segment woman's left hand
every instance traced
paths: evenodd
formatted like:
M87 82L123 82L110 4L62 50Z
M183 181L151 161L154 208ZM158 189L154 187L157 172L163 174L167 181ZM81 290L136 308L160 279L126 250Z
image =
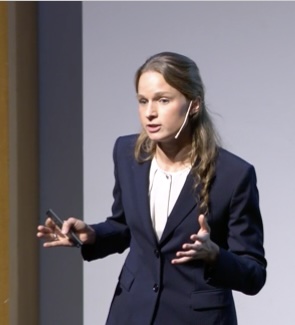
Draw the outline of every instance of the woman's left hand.
M172 264L178 264L185 263L192 260L204 260L206 263L211 264L215 261L219 252L219 246L212 241L211 242L210 235L210 228L207 221L206 217L202 214L198 216L198 221L200 225L200 229L197 234L193 234L190 238L194 243L186 243L182 245L183 250L176 253L176 258L172 260Z

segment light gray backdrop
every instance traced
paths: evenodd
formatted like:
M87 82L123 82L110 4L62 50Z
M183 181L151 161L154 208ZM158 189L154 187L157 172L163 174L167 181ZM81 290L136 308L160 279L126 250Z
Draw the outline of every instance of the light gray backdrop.
M238 316L240 325L282 324L287 325L295 324L295 317L292 294L295 290L294 275L294 235L295 221L293 209L295 174L294 132L295 112L294 104L295 56L295 2L219 2L83 2L83 139L84 219L90 223L97 222L109 215L112 202L113 175L112 152L114 141L120 135L137 132L139 127L133 80L135 70L149 55L166 50L180 52L194 59L199 66L207 91L207 100L226 148L234 152L255 165L257 172L265 230L265 241L266 255L269 263L267 284L257 296L251 297L235 293ZM124 255L112 256L100 261L84 264L84 325L104 324Z

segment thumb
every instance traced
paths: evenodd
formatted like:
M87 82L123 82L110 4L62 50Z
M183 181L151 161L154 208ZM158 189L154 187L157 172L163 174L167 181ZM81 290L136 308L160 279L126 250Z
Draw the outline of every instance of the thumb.
M207 219L202 213L200 216L199 214L198 220L200 227L200 231L201 231L205 232L210 233L210 227L207 221Z
M70 230L75 224L75 219L73 218L69 218L69 219L64 221L63 224L62 229L62 233L65 235L67 235Z

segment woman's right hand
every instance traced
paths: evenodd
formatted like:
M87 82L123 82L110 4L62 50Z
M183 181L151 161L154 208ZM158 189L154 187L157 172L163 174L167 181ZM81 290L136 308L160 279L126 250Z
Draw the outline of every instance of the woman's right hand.
M95 241L95 233L94 229L81 220L71 217L69 219L65 220L61 230L50 218L46 218L45 225L39 225L37 228L37 237L45 240L43 246L46 247L57 247L61 246L68 247L73 247L74 245L67 235L71 229L75 233L84 244L93 244Z

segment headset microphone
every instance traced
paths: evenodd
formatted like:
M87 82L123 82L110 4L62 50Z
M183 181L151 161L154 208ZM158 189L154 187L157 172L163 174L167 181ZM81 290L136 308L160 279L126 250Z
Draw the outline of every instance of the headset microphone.
M181 127L175 136L175 139L177 139L180 133L185 125L187 121L187 120L190 110L192 103L192 102L191 100L185 117L185 118L183 123Z

